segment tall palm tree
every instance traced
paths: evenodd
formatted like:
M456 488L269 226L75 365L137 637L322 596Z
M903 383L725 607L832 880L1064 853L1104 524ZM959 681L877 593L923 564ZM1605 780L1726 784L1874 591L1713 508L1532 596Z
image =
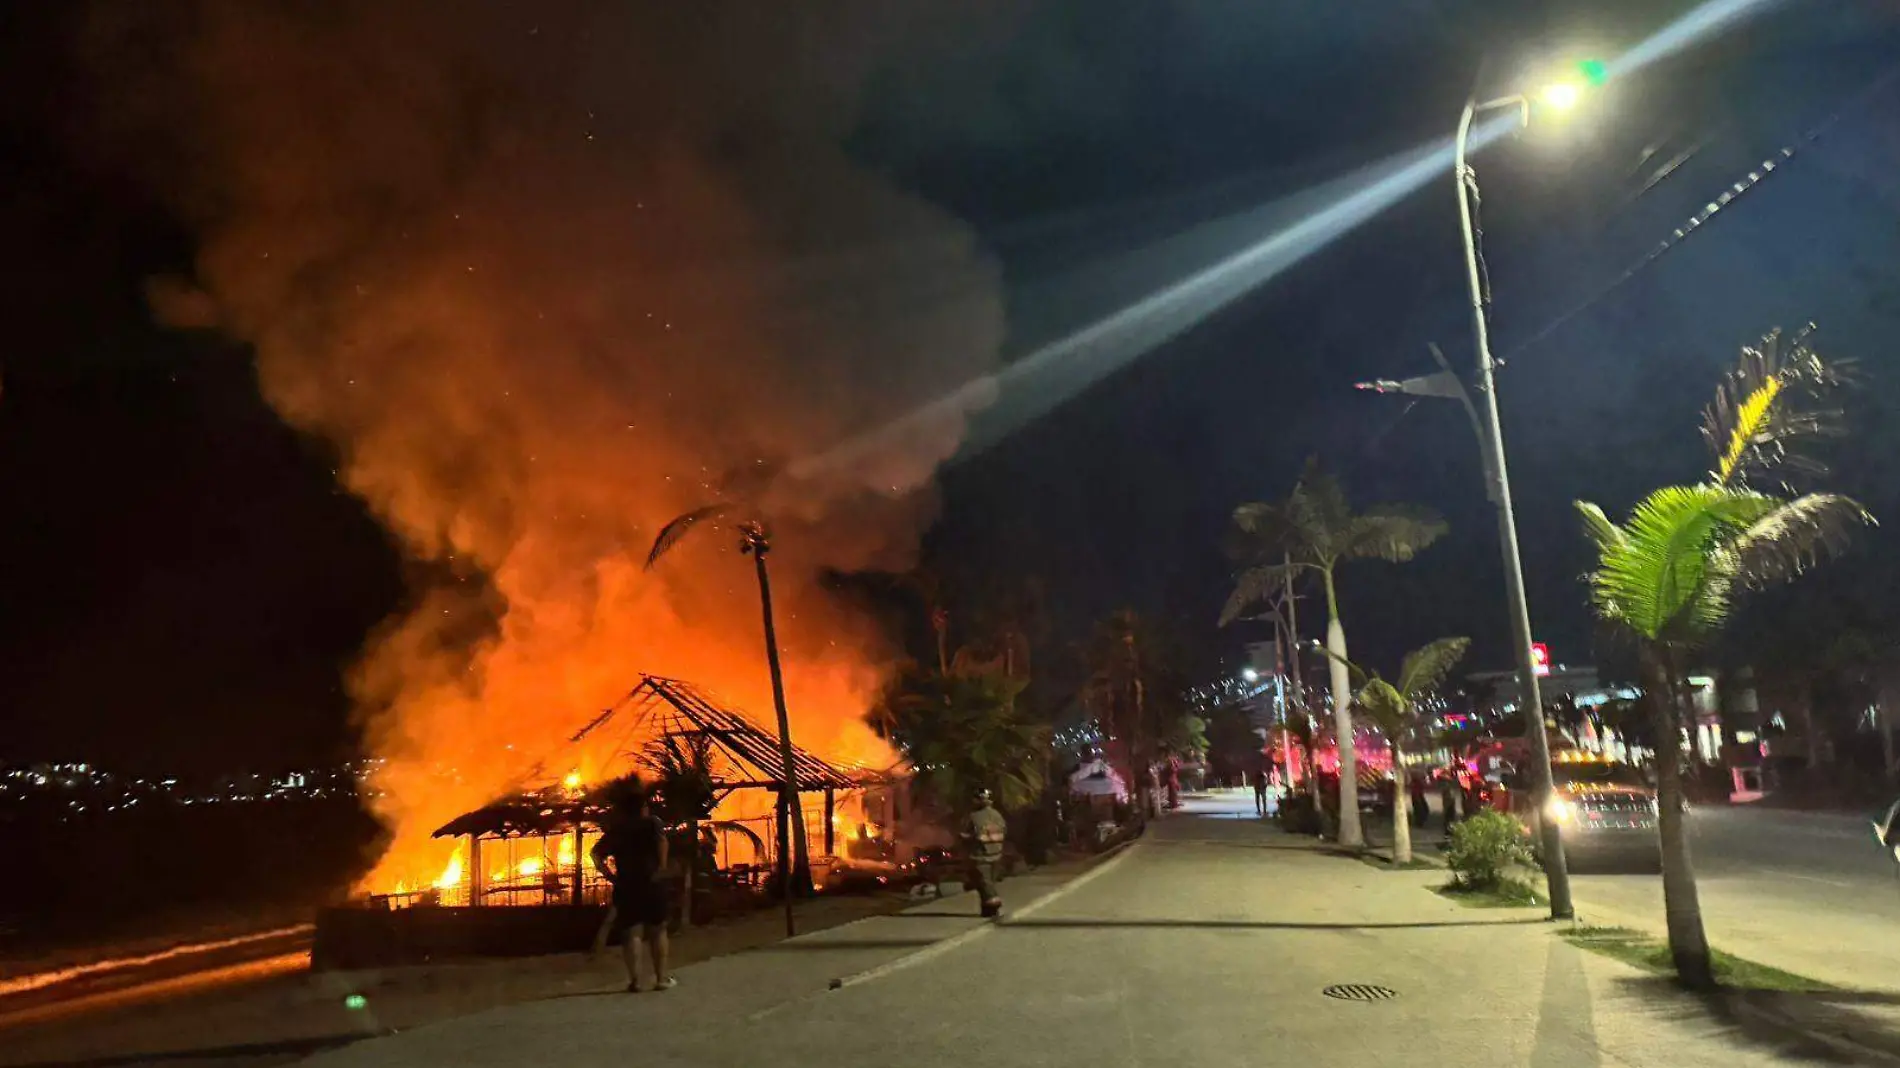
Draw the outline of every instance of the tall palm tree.
M1340 772L1339 843L1355 847L1363 845L1357 802L1357 765L1351 715L1352 691L1346 666L1348 651L1336 590L1336 569L1347 560L1373 558L1403 563L1443 535L1447 527L1434 511L1403 505L1378 505L1354 514L1339 483L1310 459L1289 497L1284 501L1241 504L1233 515L1232 555L1242 566L1220 620L1224 626L1252 607L1282 593L1289 578L1312 576L1320 580L1328 610L1326 648L1331 657L1330 676Z
M740 517L735 527L740 536L740 552L752 556L760 592L766 652L777 720L779 749L784 772L779 785L778 816L778 880L787 897L809 895L813 891L808 846L799 795L793 744L786 703L766 556L770 550L770 540L762 520L747 517L753 508L737 501L729 500L711 504L678 516L663 527L657 536L645 564L650 569L695 526ZM788 932L792 923L788 906Z
M1820 467L1789 450L1800 439L1834 431L1837 415L1810 403L1840 380L1807 347L1805 330L1784 346L1778 332L1767 336L1760 347L1744 348L1740 366L1726 377L1705 415L1704 434L1716 461L1705 482L1659 488L1635 506L1625 523L1613 523L1596 504L1576 503L1599 558L1588 579L1593 606L1600 617L1636 642L1653 739L1657 742L1659 824L1667 931L1678 978L1690 988L1707 989L1715 984L1701 914L1684 813L1679 740L1685 655L1706 645L1731 619L1741 592L1795 578L1824 556L1839 552L1850 529L1873 521L1860 504L1840 495L1761 492L1748 486L1750 479L1796 471L1815 473Z
M1134 806L1137 820L1145 819L1148 808L1152 758L1149 745L1150 735L1145 653L1141 621L1135 612L1125 609L1113 613L1099 624L1088 654L1090 673L1083 690L1083 701L1103 724L1105 736L1121 740L1125 752L1127 781L1136 794Z
M1469 648L1468 637L1445 637L1410 652L1403 659L1396 684L1347 662L1343 665L1361 681L1356 700L1387 739L1396 782L1393 811L1393 864L1409 864L1413 859L1409 817L1404 778L1403 745L1406 734L1418 724L1419 700L1436 689Z

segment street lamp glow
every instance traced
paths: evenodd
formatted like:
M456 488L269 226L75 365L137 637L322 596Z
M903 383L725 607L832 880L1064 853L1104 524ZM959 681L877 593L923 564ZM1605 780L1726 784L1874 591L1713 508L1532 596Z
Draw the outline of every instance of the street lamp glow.
M1542 89L1539 95L1542 103L1555 110L1569 110L1575 107L1582 97L1582 86L1575 82L1565 81L1550 84Z
M1247 667L1242 670L1241 675L1242 679L1247 682L1254 682L1258 680L1259 674L1257 670L1251 667Z

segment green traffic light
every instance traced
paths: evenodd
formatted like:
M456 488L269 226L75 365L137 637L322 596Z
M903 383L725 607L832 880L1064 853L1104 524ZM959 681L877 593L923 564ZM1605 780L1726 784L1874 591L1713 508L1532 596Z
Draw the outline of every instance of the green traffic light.
M1580 63L1578 68L1585 81L1592 86L1601 86L1606 82L1609 74L1606 64L1599 60L1588 60Z

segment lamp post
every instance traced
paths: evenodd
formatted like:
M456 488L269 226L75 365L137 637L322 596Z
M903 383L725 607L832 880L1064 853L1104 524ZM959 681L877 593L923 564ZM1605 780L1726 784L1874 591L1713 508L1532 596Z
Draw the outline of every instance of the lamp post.
M1516 109L1521 124L1529 124L1531 106L1526 96L1514 95L1480 103L1473 91L1462 110L1455 140L1454 172L1473 325L1480 410L1476 417L1491 497L1496 506L1513 642L1516 654L1520 696L1535 764L1535 811L1541 813L1555 791L1539 686L1533 661L1532 636L1494 377L1495 364L1490 352L1483 277L1481 273L1473 205L1477 190L1476 176L1466 159L1470 132L1476 114L1500 108ZM1574 916L1567 866L1559 829L1552 820L1538 819L1553 920ZM1544 91L1543 102L1560 109L1576 103L1581 89L1572 83L1562 83Z

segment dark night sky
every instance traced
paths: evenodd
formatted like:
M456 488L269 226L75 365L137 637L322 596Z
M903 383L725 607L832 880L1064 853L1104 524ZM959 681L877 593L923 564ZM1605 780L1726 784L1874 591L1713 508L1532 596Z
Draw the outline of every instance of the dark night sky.
M325 447L284 427L262 401L245 353L154 327L140 297L144 278L189 262L194 238L133 175L100 164L77 113L109 104L72 52L85 5L8 5L3 24L0 228L10 255L0 430L0 760L69 755L143 765L281 763L342 753L349 743L339 671L404 591L400 554L360 504L334 484ZM1885 0L1791 5L1618 87L1571 145L1509 141L1482 158L1497 351L1503 354L1615 277L1762 158L1791 143L1797 157L1648 269L1510 360L1504 401L1535 621L1559 659L1589 660L1593 643L1577 577L1587 564L1568 501L1587 496L1619 511L1645 488L1698 473L1697 413L1737 345L1771 326L1818 319L1822 351L1859 360L1866 374L1836 483L1892 522L1900 507L1892 464L1900 392L1900 82L1867 88L1900 67L1900 8ZM1425 342L1469 360L1449 177L1202 325L947 473L935 550L958 567L1043 575L1054 614L1070 628L1123 604L1178 619L1212 645L1235 643L1211 627L1226 587L1219 535L1235 503L1282 494L1309 453L1341 472L1357 500L1404 499L1440 508L1454 535L1410 566L1359 565L1345 576L1345 606L1356 649L1376 663L1445 632L1474 634L1478 665L1506 662L1496 545L1468 431L1457 409L1353 393L1355 379L1426 371ZM1026 296L1049 277L1449 131L1480 50L1516 55L1591 30L1607 42L1630 41L1685 4L1411 0L1369 14L1328 4L1288 17L1275 5L1206 2L1110 4L1048 0L887 68L863 87L849 147L862 163L970 222L1003 262L1015 352L1057 328ZM1891 621L1896 572L1888 527L1803 597L1838 613ZM1646 193L1644 150L1689 159Z

